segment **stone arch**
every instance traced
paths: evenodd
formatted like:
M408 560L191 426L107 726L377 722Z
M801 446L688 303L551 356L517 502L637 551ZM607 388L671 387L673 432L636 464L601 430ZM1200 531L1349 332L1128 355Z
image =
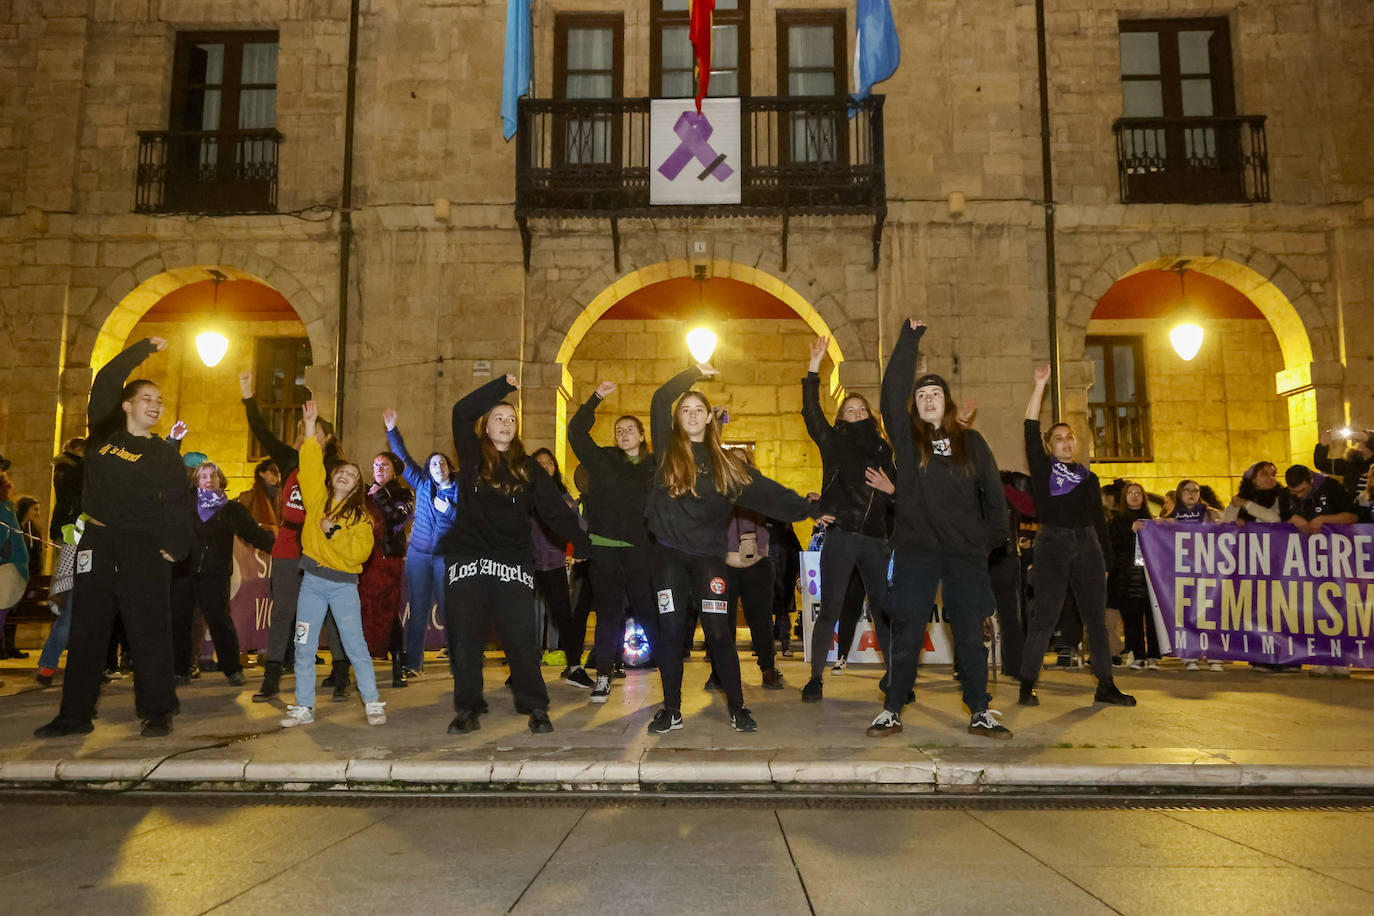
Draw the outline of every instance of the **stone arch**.
M216 269L232 279L250 280L272 288L288 300L306 328L317 366L333 364L334 355L333 322L314 293L289 270L247 247L215 243L175 244L143 259L121 273L96 296L73 333L67 361L68 366L89 366L94 372L121 350L129 332L159 300L180 287L207 279L206 270Z
M1274 256L1238 239L1204 240L1201 253L1180 246L1180 239L1163 237L1118 249L1105 258L1071 297L1064 319L1064 353L1082 354L1088 324L1100 298L1118 281L1143 271L1166 269L1186 258L1188 269L1223 281L1248 297L1264 316L1278 342L1285 366L1275 378L1275 393L1284 398L1288 407L1291 459L1306 462L1318 437L1319 413L1337 414L1342 373L1338 350L1338 335L1329 325L1314 295L1296 273ZM1083 383L1082 398L1065 393L1066 413L1086 411L1086 382L1092 378L1092 368L1080 356L1065 360L1065 377ZM1317 384L1327 389L1319 394Z

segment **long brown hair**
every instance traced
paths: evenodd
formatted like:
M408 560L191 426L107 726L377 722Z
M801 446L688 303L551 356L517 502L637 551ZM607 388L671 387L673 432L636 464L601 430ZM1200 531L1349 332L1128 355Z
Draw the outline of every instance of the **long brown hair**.
M724 448L721 442L720 428L708 399L700 391L690 390L680 397L673 407L673 419L666 456L662 468L662 479L670 495L675 498L688 495L699 498L696 488L697 468L691 441L679 423L679 411L687 398L697 398L711 416L706 428L705 441L708 447L712 478L717 491L733 498L751 481L748 467L742 459Z
M346 461L335 464L328 472L327 490L328 494L324 510L325 517L333 519L345 525L351 525L367 518L366 493L360 468L356 465ZM336 505L334 496L333 477L339 470L346 467L352 467L357 474L357 481L353 489Z
M915 405L914 397L908 402L908 411L912 427L913 438L920 456L919 467L925 468L934 452L934 438L948 438L950 445L950 459L953 463L971 471L971 458L965 446L964 431L958 422L958 409L952 398L946 393L944 414L938 428L944 435L936 437L932 435L930 424L920 418Z
M477 481L486 483L503 494L511 495L524 489L530 482L526 453L518 433L504 452L497 449L487 433L487 425L492 411L502 406L515 410L509 403L502 401L485 413L477 422L477 432L481 449L481 466Z

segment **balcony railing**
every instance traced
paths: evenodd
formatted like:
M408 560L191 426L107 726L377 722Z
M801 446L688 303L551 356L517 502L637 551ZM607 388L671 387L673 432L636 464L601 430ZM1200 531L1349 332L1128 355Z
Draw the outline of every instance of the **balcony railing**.
M1270 200L1265 116L1232 116L1224 117L1154 118L1122 118L1112 125L1116 139L1122 203L1250 203Z
M275 129L181 132L139 131L140 144L136 184L135 211L157 213L191 212L204 214L262 212L275 212L277 204L278 152L283 136Z
M516 214L529 255L529 217L600 217L613 220L629 217L700 216L777 216L786 217L804 214L872 214L875 218L874 245L875 257L886 207L881 96L871 96L858 104L855 117L849 118L850 99L841 97L746 97L741 99L741 203L655 206L650 203L650 98L562 100L520 99L518 116L516 186Z
M1132 402L1112 403L1097 402L1088 404L1093 429L1094 443L1093 461L1102 462L1152 461L1150 433L1149 405Z

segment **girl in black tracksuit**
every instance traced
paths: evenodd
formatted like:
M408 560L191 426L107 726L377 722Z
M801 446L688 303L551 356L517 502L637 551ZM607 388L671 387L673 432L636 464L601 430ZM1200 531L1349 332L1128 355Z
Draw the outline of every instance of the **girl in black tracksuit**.
M589 545L575 512L567 506L550 476L525 451L518 437L515 410L502 399L520 387L512 374L491 381L455 403L452 414L453 436L458 455L461 499L460 518L439 543L447 564L445 618L454 678L455 717L449 727L450 735L475 730L482 707L482 661L489 627L494 624L508 657L517 712L527 713L532 733L552 732L547 710L549 701L536 646L532 540L530 518L532 512L559 537L574 544L574 557L586 558Z
M1051 638L1062 611L1067 590L1072 590L1077 608L1087 630L1093 670L1099 681L1093 701L1126 706L1136 705L1134 698L1119 691L1113 680L1109 642L1105 622L1107 557L1111 552L1098 479L1084 464L1071 463L1075 444L1071 427L1057 422L1043 438L1038 417L1050 370L1048 366L1038 369L1024 424L1025 450L1033 494L1039 514L1040 528L1036 544L1034 575L1035 596L1024 645L1019 704L1039 705L1034 689Z
M133 656L135 705L146 737L168 734L177 705L172 672L170 582L171 566L189 553L190 493L177 447L150 432L162 413L162 396L156 384L142 379L125 384L128 375L144 360L167 346L160 337L139 341L105 365L95 376L88 407L89 429L81 510L89 517L77 547L68 663L59 716L34 733L41 738L90 733L113 623L121 617Z
M863 396L850 394L840 405L833 427L821 411L819 366L828 342L823 336L812 345L809 372L803 383L803 416L809 434L820 450L824 469L820 503L821 510L836 517L827 530L820 560L821 604L811 635L811 678L802 690L802 700L813 703L822 699L822 675L853 574L857 571L867 595L879 644L885 660L888 656L890 631L886 613L887 570L891 552L887 539L890 535L889 513L894 497L869 483L879 471L890 481L897 478L891 449ZM846 655L850 646L840 645L839 658Z
M681 704L682 657L676 648L682 645L686 615L690 607L698 610L716 673L726 696L732 726L739 731L755 731L758 727L744 704L727 584L726 529L734 503L786 522L820 516L819 510L805 499L767 478L721 447L718 423L705 396L689 387L711 369L705 366L686 370L659 388L651 403L652 439L661 446L658 474L647 507L648 528L656 539L655 576L661 647L658 657L665 703L649 725L649 733L662 734L682 727Z
M227 480L218 466L208 461L196 467L194 474L196 504L191 508L192 550L186 565L188 574L177 579L173 596L173 620L174 668L179 686L189 685L193 648L191 644L195 607L199 608L213 639L218 670L235 686L243 685L242 667L239 661L239 643L229 609L230 581L234 567L233 550L236 535L260 551L271 552L275 539L274 533L256 524L246 506L226 496Z
M880 737L901 733L900 712L914 686L925 631L939 588L943 610L953 633L963 698L972 716L968 732L988 737L1009 738L1011 734L988 707L991 699L987 689L987 654L982 641L982 621L995 611L987 557L1007 539L1005 499L996 460L980 433L960 427L947 383L936 374L914 379L924 322L904 321L882 382L882 415L896 458L897 479L892 582L886 606L892 623L889 675L884 709L868 729L869 736Z
M605 380L568 423L568 442L588 476L588 486L582 494L590 541L589 583L596 616L594 649L598 678L590 699L597 704L608 700L613 669L624 639L626 605L630 607L643 628L652 651L659 647L653 583L654 554L644 517L656 470L655 457L650 453L641 421L630 414L619 417L615 423L616 446L598 447L591 436L597 408L618 386Z
M1135 563L1138 552L1135 522L1152 518L1143 485L1129 481L1123 488L1120 507L1107 524L1113 559L1108 576L1108 606L1117 609L1122 616L1125 648L1133 657L1129 667L1136 670L1156 667L1161 655L1149 599L1144 567Z

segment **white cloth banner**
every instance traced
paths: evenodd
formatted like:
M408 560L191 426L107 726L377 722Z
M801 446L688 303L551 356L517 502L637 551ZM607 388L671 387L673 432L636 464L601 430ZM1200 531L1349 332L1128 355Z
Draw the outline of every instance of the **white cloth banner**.
M705 99L698 115L693 99L655 99L650 102L650 201L651 205L738 204L741 199L741 127L741 108L739 98Z

